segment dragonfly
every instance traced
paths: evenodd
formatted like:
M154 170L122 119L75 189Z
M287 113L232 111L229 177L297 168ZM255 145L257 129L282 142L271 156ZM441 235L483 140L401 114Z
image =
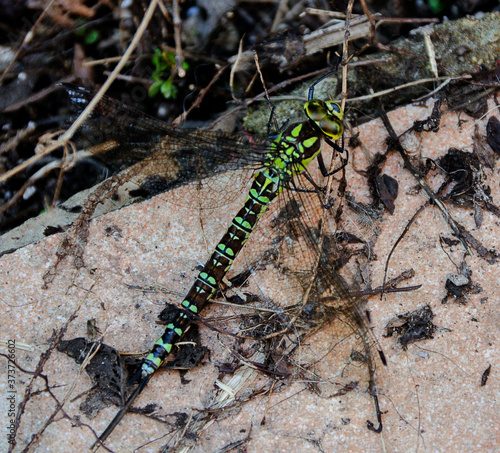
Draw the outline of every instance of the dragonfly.
M214 297L224 278L269 206L284 193L316 192L321 200L324 189L315 183L306 166L316 159L322 174L326 178L341 170L348 162L347 152L344 148L344 114L340 104L331 100L321 100L314 97L315 87L337 71L333 70L321 77L310 86L307 100L304 105L306 120L286 125L274 135L270 134L274 118L275 106L268 100L271 110L268 126L268 138L264 140L249 140L246 136L215 131L174 127L119 103L106 96L99 102L90 120L103 131L103 136L86 135L85 125L81 132L89 144L89 150L108 163L129 167L131 163L140 166L142 177L138 194L143 190L156 193L181 184L241 168L250 168L253 173L252 183L245 201L179 305L178 311L128 384L137 386L93 447L104 442L125 415L131 405L164 363L193 321L197 319L205 305ZM332 289L343 302L339 309L348 314L350 322L360 327L367 323L358 306L360 301L352 295L345 281L332 267L324 265L321 274L321 281ZM368 428L377 432L382 431L382 422L374 379L374 367L368 355L370 375L369 391L373 398L379 427L375 427L371 421L367 422ZM93 93L81 87L64 84L73 102L82 109L92 99ZM332 171L327 171L321 152L324 142L343 156L341 165ZM306 230L304 235L318 266L322 267L322 253L318 234ZM305 189L298 181L305 179L313 189ZM104 131L109 125L113 130L114 138ZM370 350L369 340L365 340L365 350ZM115 116L121 117L120 121L113 121ZM122 118L131 119L128 124ZM342 147L336 143L342 139ZM328 209L328 203L323 202L324 207ZM161 169L168 170L162 175Z

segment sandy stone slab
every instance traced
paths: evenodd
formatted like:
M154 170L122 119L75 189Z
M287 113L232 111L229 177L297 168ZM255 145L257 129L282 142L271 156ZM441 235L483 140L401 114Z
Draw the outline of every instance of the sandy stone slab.
M342 394L333 390L343 376L333 374L316 388L311 382L278 380L269 392L270 376L250 372L238 396L247 402L225 412L193 441L193 452L215 451L240 440L247 452L497 451L500 440L498 360L499 302L499 263L490 264L475 251L467 257L460 243L448 247L443 240L454 236L436 205L424 208L396 249L389 264L388 277L393 278L406 269L415 269L415 276L403 285L423 285L417 291L373 296L368 301L373 333L389 361L386 368L378 364L377 381L385 429L378 435L366 429L366 419L375 420L372 399L362 387ZM8 387L6 358L0 361L1 414L8 413L7 395L13 395L17 408L29 385L33 393L22 415L14 451L21 451L32 441L32 451L86 451L95 440L94 432L101 433L118 409L108 406L89 421L78 407L93 383L72 359L52 349L42 369L53 395L46 391L44 379L31 375L48 349L54 332L67 327L64 339L87 336L87 321L94 318L105 342L123 352L147 351L164 329L155 322L166 301L178 301L189 288L200 264L204 263L245 196L210 213L177 202L192 195L192 188L183 188L93 219L84 256L85 267L77 270L69 258L62 263L48 289L43 289L43 275L55 261L55 253L63 235L52 236L0 258L1 352L7 353L7 341L16 341L16 361L24 371L16 369L12 388ZM127 414L106 444L112 451L156 451L173 440L178 414L196 415L232 376L220 373L220 365L232 360L228 339L200 325L201 342L211 350L200 366L187 373L183 384L178 371L160 371L134 405L139 408L154 403L167 424L138 414ZM381 285L388 252L426 198L396 152L392 152L383 170L399 182L394 216L384 212L370 270L373 287ZM453 148L472 153L479 137L485 137L488 116L479 120L449 111L443 115L439 132L411 133L404 142L414 157L436 159ZM355 375L355 363L349 361L349 348L332 322L307 339L297 354L297 366L316 358L315 370L323 377L331 370L347 369ZM374 153L386 151L386 132L379 119L358 128L361 146L351 151L351 161L347 171L348 189L359 203L370 201L364 170ZM429 304L438 328L431 339L413 343L405 350L391 337L385 337L385 326L392 318ZM500 219L485 209L478 229L472 209L445 204L451 215L489 250L500 250ZM292 287L270 270L256 274L248 289L275 301L297 299ZM446 294L445 283L449 273L457 273L464 259L471 271L471 283L482 291L468 294L466 304L440 303ZM433 102L402 108L388 114L398 135L432 112ZM248 243L248 251L235 264L231 276L245 269L259 243L265 243L266 219ZM494 204L500 203L499 171L483 168ZM237 309L212 303L202 314L208 319L238 315ZM442 171L433 170L425 180L436 191L443 181ZM171 295L135 290L126 285L165 287ZM7 451L7 436L0 437L0 450ZM485 385L481 385L484 372L491 364L491 371ZM348 211L354 229L359 223L355 213ZM57 401L64 403L64 412L55 412ZM489 115L498 115L491 100ZM257 397L251 392L268 389ZM9 427L4 415L3 432ZM360 237L372 227L365 225Z

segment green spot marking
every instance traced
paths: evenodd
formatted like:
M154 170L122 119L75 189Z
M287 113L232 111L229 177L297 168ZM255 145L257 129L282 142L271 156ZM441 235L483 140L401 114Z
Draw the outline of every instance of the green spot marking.
M259 195L258 201L260 204L265 205L269 204L271 200L267 197L263 195L261 195L260 197ZM262 212L258 214L258 216L259 218L262 214Z
M251 232L253 229L251 224L247 221L240 217L235 217L233 223L236 227L244 231Z
M150 360L156 368L156 369L160 367L159 366L163 363L162 362L161 358L157 357L155 357L151 360Z
M297 137L300 135L302 128L302 124L298 124L291 132L292 136L296 138Z
M235 256L234 252L231 248L224 244L218 244L217 249L218 247L219 251L227 257L230 258Z
M184 300L183 302L182 300L182 305L194 313L198 313L198 307L194 304L193 304L188 300Z
M217 283L215 279L216 278L214 278L205 272L201 272L199 275L198 279L206 283L211 286L215 286Z
M216 267L221 266L222 264L220 260L216 258L215 257L212 261L213 265Z
M253 188L250 190L249 197L250 198L256 201L259 201L259 196L260 192L257 190ZM251 210L247 208L247 212L250 214L253 214ZM260 189L263 190L262 185Z
M154 344L161 347L167 351L169 354L172 348L172 344L163 342L162 338L161 338ZM148 355L148 359L153 360L154 354L150 354L151 358Z

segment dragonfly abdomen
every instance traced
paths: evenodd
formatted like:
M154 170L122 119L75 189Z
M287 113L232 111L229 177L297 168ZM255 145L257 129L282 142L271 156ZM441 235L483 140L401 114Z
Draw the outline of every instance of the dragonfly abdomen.
M233 219L231 224L193 284L181 305L185 310L194 314L199 313L207 301L213 297L220 283L256 226L258 221L269 205L279 195L279 174L271 169L263 169L255 177L244 205ZM185 332L191 321L189 314L183 311L178 314L172 322L168 324L163 335L158 339L149 355L145 359L141 369L141 374L144 379L153 374L162 364L171 351L174 345Z

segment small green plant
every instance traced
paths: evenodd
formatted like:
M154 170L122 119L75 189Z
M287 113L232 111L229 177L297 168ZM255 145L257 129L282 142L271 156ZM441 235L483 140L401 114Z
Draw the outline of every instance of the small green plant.
M91 45L96 44L100 37L99 33L96 29L89 28L85 25L83 21L78 21L79 24L81 24L74 32L76 36L83 39L86 45Z
M177 89L173 82L172 74L166 80L164 79L166 71L172 72L172 68L176 67L175 53L169 51L163 52L158 49L155 49L152 61L155 67L152 76L153 83L150 87L148 93L150 97L155 97L160 91L165 99L175 99L177 95ZM189 69L189 65L184 61L182 65L185 70Z
M445 5L441 0L440 0L429 0L428 2L428 6L433 14L439 14L444 11Z

